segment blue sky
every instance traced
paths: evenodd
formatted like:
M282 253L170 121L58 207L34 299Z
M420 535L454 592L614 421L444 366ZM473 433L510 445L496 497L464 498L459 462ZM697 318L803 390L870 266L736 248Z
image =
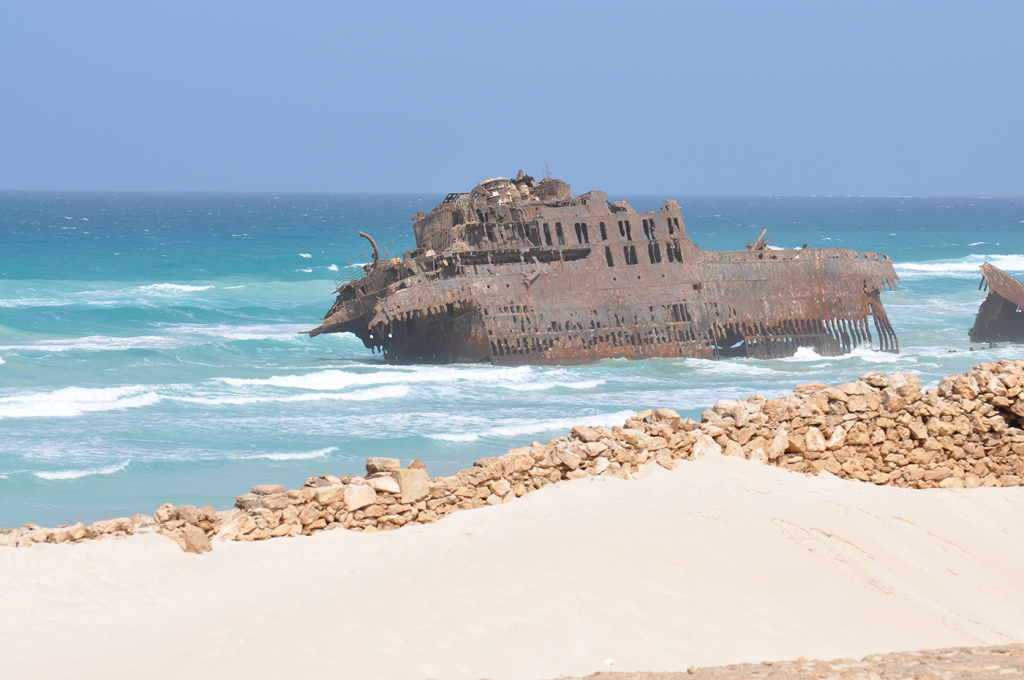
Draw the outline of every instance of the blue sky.
M662 2L271 3L247 2L52 2L0 3L0 189L409 192L467 190L483 177L513 174L519 167L539 177L545 165L580 191L598 187L616 193L843 195L1024 194L1024 39L1024 2Z

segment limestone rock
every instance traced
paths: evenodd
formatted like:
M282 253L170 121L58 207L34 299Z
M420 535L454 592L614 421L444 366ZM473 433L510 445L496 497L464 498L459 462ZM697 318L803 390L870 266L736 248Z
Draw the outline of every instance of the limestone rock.
M430 479L425 468L411 468L399 470L393 474L397 485L401 503L413 503L427 497L430 492Z
M215 511L211 506L207 506L200 508L190 505L183 505L177 507L179 519L187 523L197 525L202 522L215 522Z
M343 504L345 491L346 487L333 485L332 486L320 487L315 490L314 495L316 502L325 507L331 505Z
M744 453L740 444L732 440L728 440L723 450L723 454L729 456L735 456L744 457Z
M372 487L364 485L354 485L345 487L344 502L345 511L352 512L370 505L376 502L376 492Z
M366 464L367 475L371 475L379 473L387 473L396 472L401 469L401 464L399 460L392 458L372 457L367 459Z
M677 466L677 462L669 456L662 455L655 458L655 462L662 467L668 470L675 470ZM595 468L595 474L600 474L600 472L597 472Z
M163 524L178 519L177 509L171 503L164 503L154 514L154 518L157 523Z
M205 532L196 525L186 524L180 528L169 532L163 532L177 543L182 550L187 553L200 554L212 550L212 545Z
M602 436L595 430L591 428L582 426L577 426L572 428L572 433L579 439L584 442L597 442Z
M693 454L694 458L702 458L709 455L718 455L722 453L722 447L716 441L706 434L702 433L696 435L696 440L693 447Z
M579 455L567 450L556 450L555 455L569 470L574 470L578 469L581 461Z
M780 428L769 445L767 452L769 459L773 461L779 459L789 446L789 439L785 428Z
M130 518L124 517L114 519L95 522L91 525L91 529L97 534L111 534L118 531L123 531L130 534L134 532L134 525Z
M386 476L374 477L367 480L370 487L376 491L396 495L400 494L400 489L398 481L392 476Z
M824 452L826 449L826 442L823 435L817 427L810 427L804 436L805 447L808 452Z
M826 443L826 449L829 451L835 451L841 449L845 445L846 437L846 432L843 427L837 426L834 430L831 436Z
M926 439L929 437L927 428L923 423L912 421L908 425L911 434L915 439L922 440Z
M282 493L284 493L288 490L283 485L277 484L262 484L253 487L250 493L257 495L268 495Z

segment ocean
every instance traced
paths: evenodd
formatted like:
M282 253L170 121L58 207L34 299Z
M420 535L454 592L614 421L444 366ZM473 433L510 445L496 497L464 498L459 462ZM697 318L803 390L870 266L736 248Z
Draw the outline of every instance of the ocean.
M360 473L368 455L424 460L432 475L449 474L485 456L562 434L573 424L616 424L645 407L669 407L693 418L720 398L784 395L800 381L840 383L872 370L915 372L928 385L981 361L1024 358L1021 346L969 350L968 332L981 299L979 265L986 260L1015 275L1024 275L1024 198L678 197L690 237L706 249L741 249L765 228L777 248L840 247L888 253L901 279L898 291L881 294L901 344L898 356L859 348L847 356L823 358L804 348L790 359L705 361L692 359L614 360L572 367L388 366L351 335L305 336L332 304L333 280L366 250L360 229L400 250L414 247L410 215L438 204L443 195L0 192L0 526L85 522L152 511L165 502L230 508L236 496L258 483L281 483L295 489L307 476ZM643 209L658 209L661 196L615 196Z

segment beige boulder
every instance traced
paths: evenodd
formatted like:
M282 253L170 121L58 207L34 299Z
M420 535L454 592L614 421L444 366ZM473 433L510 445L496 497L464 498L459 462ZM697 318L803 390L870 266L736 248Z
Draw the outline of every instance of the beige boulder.
M180 528L164 533L176 542L183 551L187 553L200 554L212 550L212 545L205 532L197 526L190 524L186 524Z
M372 487L364 485L355 485L345 487L344 502L345 511L352 512L373 504L376 502L376 492Z
M194 524L198 525L201 522L215 522L215 509L211 506L205 506L201 509L191 505L182 505L177 508L179 519L189 524Z
M597 442L601 437L600 433L590 427L580 426L575 426L571 431L576 437L584 442Z
M394 495L398 495L400 491L399 483L394 477L389 474L371 478L366 481L375 491Z
M367 474L371 475L379 473L388 473L395 472L401 469L401 465L400 460L392 458L374 457L366 459L366 466Z
M728 440L723 450L723 454L727 456L735 456L744 457L744 453L741 445L732 440Z
M846 437L846 432L843 427L837 426L834 430L831 436L826 443L826 449L830 451L835 451L840 449L845 445Z
M157 523L163 524L168 522L178 520L178 514L175 506L169 503L164 503L154 514L154 518Z
M706 434L700 433L695 436L695 442L693 446L693 458L702 458L709 455L721 455L723 448L716 441Z
M123 531L130 534L134 533L134 525L130 518L124 517L108 520L95 522L91 525L91 529L97 534L111 534L118 531Z
M826 442L824 436L817 427L809 427L804 436L805 446L806 450L810 452L824 452L826 449Z
M397 485L401 503L406 504L422 500L430 495L430 478L425 468L400 469L392 475Z
M333 505L343 503L346 487L342 486L329 486L317 488L314 493L314 499L322 506Z
M288 490L283 485L277 484L262 484L253 487L251 493L258 495L268 495L282 493L284 493Z

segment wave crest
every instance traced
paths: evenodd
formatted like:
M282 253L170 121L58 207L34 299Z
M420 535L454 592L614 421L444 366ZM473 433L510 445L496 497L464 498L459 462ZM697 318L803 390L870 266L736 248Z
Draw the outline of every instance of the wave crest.
M124 470L129 464L131 460L126 460L122 463L103 467L75 470L48 471L32 472L35 476L48 481L70 480L93 475L106 475L115 473Z

